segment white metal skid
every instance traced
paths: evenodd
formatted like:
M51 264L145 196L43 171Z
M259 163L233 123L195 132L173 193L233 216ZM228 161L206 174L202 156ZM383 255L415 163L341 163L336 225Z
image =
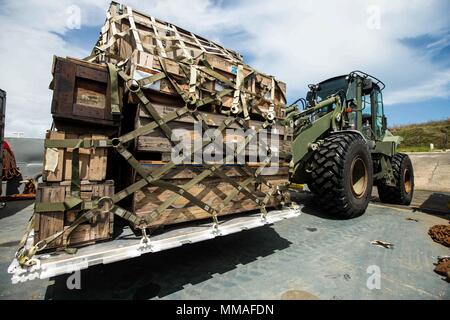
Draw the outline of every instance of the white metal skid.
M223 236L268 225L287 219L298 217L301 213L300 208L287 208L282 210L270 211L264 219L258 214L228 218L220 222L216 229L212 223L207 223L177 227L158 235L150 237L147 242L133 236L133 233L129 230L114 240L96 244L79 249L75 254L62 253L39 254L35 256L37 264L30 267L21 267L15 258L10 265L8 271L12 276L12 283L14 284L36 279L44 279L73 272L82 270L94 265L111 263L137 257L147 253L154 253L174 248ZM26 247L33 245L33 229L28 236Z

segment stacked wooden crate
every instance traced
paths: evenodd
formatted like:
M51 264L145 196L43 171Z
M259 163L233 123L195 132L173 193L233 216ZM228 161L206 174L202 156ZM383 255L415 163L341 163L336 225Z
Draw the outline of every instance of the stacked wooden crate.
M199 109L210 128L217 129L226 118L234 104L242 111L245 102L248 114L240 112L239 116L245 118L249 128L256 128L262 125L270 113L275 118L269 136L277 140L281 153L290 153L291 130L279 124L285 116L286 98L286 85L272 76L261 73L244 63L241 55L236 52L176 26L117 3L112 2L107 14L107 19L96 47L103 51L94 58L95 62L123 63L127 74L136 81L153 75L166 73L167 77L141 89L161 117L185 107L186 101L180 98L180 88L186 96L193 96L198 101L212 97L220 96L219 101L215 100ZM170 160L173 144L159 127L151 133L137 137L133 151L142 164L151 173ZM166 209L151 225L163 225L205 218L211 215L182 197ZM174 193L159 187L147 186L134 194L131 209L137 216L145 216L153 212ZM217 208L220 204L235 187L216 177L210 177L188 190L211 207ZM181 187L205 169L194 164L178 167L162 178ZM257 204L240 193L219 214L224 215L260 209ZM275 186L284 185L288 179L288 161L280 157L277 168L263 172L263 177ZM186 114L166 124L174 131L181 130L190 131L192 140L201 139L193 129L196 122L190 115ZM129 104L137 105L134 128L141 128L154 120L136 97L130 95ZM238 166L225 167L224 172L238 182L244 181L247 177ZM269 189L264 184L255 182L248 185L250 190L263 199ZM288 199L272 197L266 207L275 207ZM236 104L236 90L226 84L238 84L241 83ZM224 141L236 139L237 137L224 135ZM142 178L138 175L134 174L131 183ZM246 148L247 155L257 151ZM220 95L227 89L231 89L228 94ZM233 124L231 128L238 129L239 125ZM254 163L255 171L260 160Z
M148 228L211 217L211 208L220 216L277 207L289 201L287 192L281 192L288 179L289 159L283 155L290 153L291 129L281 124L285 116L286 96L286 84L245 64L239 54L183 29L112 1L99 40L90 56L82 60L70 58L55 58L52 87L54 91L52 110L56 130L48 133L47 139L106 139L120 141L116 148L80 150L80 176L87 200L104 196L113 198L116 207L121 207L119 216L137 217L129 222L133 227ZM194 129L203 121L203 128L218 129L230 116L233 120L227 129L258 129L267 127L267 147L271 149L272 166L264 169L266 158L257 155L260 149L248 146L244 150L247 155L242 162L223 165L220 161L207 164L196 158L178 163L157 179L159 184L152 180L162 168L173 163L174 142L167 132L188 132L192 141L203 141L203 135ZM45 182L40 189L37 202L59 202L71 193L71 149L49 149L45 157L53 161L44 175ZM69 241L83 243L111 237L113 218L100 216L95 227L92 221L79 230L80 235ZM46 228L52 231L66 227L74 220L73 209L61 216L49 211L36 225L37 240L49 235L50 231L42 231L52 218L58 227ZM232 143L234 149L244 143L244 138L233 132L225 132L224 143ZM158 123L153 130L147 130L122 144L121 137L147 128L153 123ZM211 173L202 179L198 179L212 164L223 176ZM126 188L145 180L140 189L128 193ZM175 113L179 115L164 123L165 130L159 119ZM189 200L182 194L188 192L198 201ZM68 242L63 238L54 246L63 246ZM137 82L151 78L155 80L142 84ZM119 106L112 107L113 95ZM114 187L120 192L112 196ZM114 185L106 180L114 178ZM53 159L57 153L57 164ZM223 204L230 197L230 202Z
M75 133L97 133L109 135L113 135L117 134L120 123L120 117L114 116L111 110L111 90L108 70L106 66L94 63L90 63L80 59L68 58L54 57L52 70L53 80L50 87L53 91L53 95L51 111L56 129L64 131L69 130Z
M114 119L111 114L109 98L109 77L106 67L76 59L55 58L52 72L54 77L51 86L54 91L52 105L52 112L55 126L55 130L48 131L46 135L46 141L59 140L76 140L80 139L97 140L105 140L109 135L118 133L118 119ZM73 148L45 148L44 159L43 183L38 184L36 199L36 203L40 205L60 203L64 203L68 197L72 197ZM108 150L104 148L80 148L78 152L79 174L80 185L79 196L83 201L94 201L104 197L111 197L114 193L114 181L107 179L107 156ZM94 243L98 241L107 240L112 237L114 217L113 213L100 212L92 219L85 221L70 232L66 232L47 245L46 249L63 248L68 246L75 247ZM67 229L82 213L78 206L64 212L60 211L52 211L36 212L34 232L36 243L56 233Z

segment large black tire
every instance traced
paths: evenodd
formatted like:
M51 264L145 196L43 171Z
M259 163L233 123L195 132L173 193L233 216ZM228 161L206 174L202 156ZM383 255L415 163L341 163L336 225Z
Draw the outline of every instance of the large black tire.
M409 205L412 201L414 190L414 173L412 164L410 159L408 155L400 153L398 153L393 156L392 161L392 166L394 177L396 182L396 186L388 186L384 184L379 183L377 187L380 200L385 203L404 205Z
M318 200L320 205L330 213L341 218L349 219L359 216L365 212L371 197L373 182L373 168L371 156L366 143L360 135L355 133L341 133L326 138L318 150L316 150L312 158L311 167L311 179L308 185Z

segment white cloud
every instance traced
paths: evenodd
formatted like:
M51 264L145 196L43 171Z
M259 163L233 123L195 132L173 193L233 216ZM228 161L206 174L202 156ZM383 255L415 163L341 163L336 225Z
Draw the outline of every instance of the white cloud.
M445 71L436 73L429 78L417 85L410 87L406 89L402 89L392 92L388 97L384 99L386 104L390 105L395 104L399 104L411 101L419 102L424 101L428 99L439 98L448 98L450 95L450 69ZM449 114L450 116L450 109Z
M450 70L436 63L428 53L401 44L401 39L429 35L438 40L432 49L448 40L448 31L450 27L449 6L445 1L428 1L350 0L338 1L297 0L271 1L244 0L222 1L196 0L157 0L144 2L135 0L125 1L134 8L171 22L225 44L233 49L247 53L250 58L247 62L264 72L270 73L287 82L291 95L304 93L307 84L357 69L369 72L386 82L385 98L387 103L409 102L437 97L449 97ZM16 1L4 1L0 13L0 27L3 31L0 43L0 58L3 65L0 77L0 86L8 91L7 122L6 132L25 131L28 136L41 136L50 123L50 109L51 93L47 88L51 78L50 71L52 54L82 57L88 53L61 39L55 32L61 34L67 32L67 9L75 1ZM83 0L75 3L81 8L82 26L94 26L103 24L108 1ZM380 14L380 29L369 29L366 24L372 13L366 10L371 6L378 6Z
M51 92L48 88L51 78L52 54L82 56L86 53L65 43L61 38L53 34L42 31L16 26L1 26L2 32L8 35L8 41L0 41L0 59L2 63L2 70L0 76L0 87L7 91L6 122L6 134L13 132L22 132L31 137L43 137L45 130L49 128L51 123L50 109L51 101Z
M239 51L248 53L251 57L249 63L262 71L273 74L288 83L288 91L295 94L304 94L307 84L357 69L369 72L382 79L388 85L385 93L386 103L405 103L437 97L450 97L448 87L450 80L445 76L450 70L432 61L432 54L403 45L401 39L427 35L448 40L448 32L450 28L449 5L443 1L392 1L386 0L376 1L345 0L340 2L319 0L295 1L297 0L269 1L247 0L243 1L221 2L222 6L211 6L212 1L202 0L189 1L189 7L181 0L173 1L154 1L148 4L136 1L135 6L149 13L218 40ZM368 8L378 8L380 15L380 29L371 29L366 26L373 11ZM241 34L237 41L232 43L234 33ZM442 46L445 40L438 42Z
M71 3L56 2L52 4L41 1L11 1L4 4L0 13L0 28L2 32L2 38L0 42L0 61L2 61L2 67L0 75L0 88L7 90L6 123L5 134L9 135L14 132L24 132L26 137L44 137L46 130L51 126L51 117L50 112L52 92L47 88L52 78L51 70L53 55L59 55L64 56L68 55L82 57L89 53L64 41L56 32L63 33L67 31L66 22L66 9Z

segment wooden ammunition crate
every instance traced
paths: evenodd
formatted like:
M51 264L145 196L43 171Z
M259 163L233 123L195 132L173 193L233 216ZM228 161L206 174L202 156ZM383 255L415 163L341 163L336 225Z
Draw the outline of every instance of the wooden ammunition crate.
M95 243L96 242L110 239L113 234L113 228L114 214L110 213L100 213L90 220L81 224L68 235L64 234L48 245L46 249L53 249L67 246L72 247L76 247ZM34 237L35 243L68 228L77 218L81 214L79 210L70 210L64 213L62 212L51 212L35 213L34 232ZM42 183L37 186L36 203L60 203L65 201L66 197L70 195L70 182L63 182L61 183ZM104 196L112 196L114 193L114 185L113 181L108 181L101 183L93 183L81 182L81 199L88 201L98 199Z
M170 161L173 144L158 127L151 133L136 138L135 150L141 164L145 166L149 172ZM273 147L273 152L278 153L278 168L266 169L263 176L268 181L275 186L285 185L288 181L289 158L283 157L291 152L292 134L292 129L279 125L274 125L267 133L267 145ZM210 214L181 197L163 211L159 218L149 225L154 227L210 218ZM219 177L210 176L188 190L212 208L217 208L230 193L236 188ZM145 216L154 211L175 193L156 187L148 186L134 194L130 210L138 216ZM189 165L177 167L165 175L163 179L178 186L184 185L204 170L200 162ZM240 192L221 212L220 216L258 211L260 206ZM176 100L153 92L147 95L155 109L161 117L178 110L184 105ZM167 123L175 135L182 132L190 136L192 142L202 140L198 132L194 131L195 120L187 114ZM216 130L227 117L212 109L205 108L201 113L210 128ZM142 107L137 107L135 129L140 128L154 121ZM248 178L242 172L242 165L235 166L225 166L225 173L236 181L241 182ZM263 184L253 182L246 187L262 200L270 189ZM287 191L283 196L272 197L266 207L272 209L290 201ZM238 145L243 142L244 137L236 132L224 132L224 142L232 142ZM264 121L252 119L247 122L248 126L253 129L259 128ZM257 152L256 148L247 146L245 154L254 157ZM254 171L260 165L262 160L258 158L252 166ZM232 124L228 129L241 129L237 124ZM276 148L270 143L272 138L278 143ZM130 183L140 179L138 175L135 180ZM148 158L151 154L152 160Z
M282 119L285 117L286 94L286 84L269 76L253 70L250 66L243 65L243 76L253 75L244 82L242 89L248 93L247 99L254 98L260 102L257 105L261 112L268 112L270 107L273 105L276 117ZM160 57L148 53L135 50L129 63L130 68L129 72L133 78L138 80L145 77L160 73L162 69L159 61ZM209 64L214 71L231 81L236 81L238 64L216 55L205 53L196 58L200 66L202 60ZM202 77L198 76L197 94L199 99L207 98L220 92L224 89L220 81L208 76ZM162 79L149 86L143 88L171 96L177 96L179 95L168 79ZM166 65L166 69L169 74L176 79L186 78L184 71L176 61L165 58L163 60ZM227 111L232 105L234 92L221 97L222 108ZM189 82L178 82L180 88L185 92L189 91ZM249 111L251 117L255 118L257 114L255 108Z
M72 159L73 149L69 148L52 149L48 148L45 150L44 161L44 165L43 180L47 182L58 182L72 179ZM79 150L79 174L81 180L96 181L100 181L105 180L106 176L107 162L107 154L108 150L105 148L82 149ZM106 139L106 136L95 134L78 135L59 131L48 131L46 137L46 138L52 140L75 139L92 139L97 140ZM56 167L53 166L56 161Z
M118 3L112 2L108 11L109 18L103 26L101 36L96 46L106 52L107 56L101 55L92 60L101 63L106 61L112 63L125 62L125 72L132 78L136 80L164 72L171 80L164 78L146 86L144 90L153 90L166 95L179 96L176 88L171 83L176 83L181 91L200 100L217 97L220 92L224 94L211 104L219 103L224 110L229 110L234 102L239 104L237 97L245 100L250 116L256 119L260 109L262 113L274 112L276 117L285 118L286 92L286 84L272 76L260 72L244 63L242 56L234 51L170 23L161 20ZM239 96L235 96L235 88L239 81ZM222 92L229 89L233 89L228 92Z
M184 198L180 197L168 208L162 213L158 219L151 223L151 226L169 225L184 222L211 218L211 215L197 206L194 205ZM219 178L212 176L204 180L188 190L191 193L196 196L212 208L217 209L226 197L232 192L236 190L234 186ZM153 211L171 196L175 193L156 187L148 186L134 194L133 209L137 216L145 216ZM260 207L252 200L240 193L221 211L220 216L260 210ZM196 176L201 173L203 169L195 166L178 167L169 173L164 180L179 186L183 185ZM286 184L288 173L288 167L284 166L279 168L267 169L263 176L268 182L275 186L281 186ZM276 196L272 197L266 207L269 209L279 207L282 203L286 204L290 202L289 193L285 192L280 196ZM252 182L247 187L250 191L263 200L269 188L264 184ZM236 181L241 183L249 177L242 175L238 167L230 166L225 168L225 173ZM150 162L142 161L141 163L151 172L159 167L158 162Z
M151 133L141 136L136 139L136 150L140 152L159 152L163 154L170 154L173 146L171 142L158 127ZM278 151L282 152L287 154L291 152L292 132L291 128L279 125L275 125L269 130L267 130L267 143L269 146L272 139L278 142ZM197 135L201 132L195 131L195 120L188 114L167 123L175 135L190 133L192 141L202 138ZM153 106L160 116L163 117L180 109L184 106L178 102L158 95L154 94L149 96ZM219 113L210 110L201 112L209 127L216 130L227 117ZM136 130L154 121L148 114L144 108L140 106L137 110L135 125ZM242 135L230 133L231 130L236 130L241 128L235 123L230 126L228 131L223 132L224 142L234 141L238 144L242 138ZM264 122L252 119L248 122L249 127L254 129L260 127Z
M52 85L53 93L53 98L51 111L55 120L60 121L62 120L71 122L88 123L93 127L98 125L115 126L119 125L119 120L111 114L110 83L108 70L105 65L90 63L78 59L55 57L53 68L53 81Z

